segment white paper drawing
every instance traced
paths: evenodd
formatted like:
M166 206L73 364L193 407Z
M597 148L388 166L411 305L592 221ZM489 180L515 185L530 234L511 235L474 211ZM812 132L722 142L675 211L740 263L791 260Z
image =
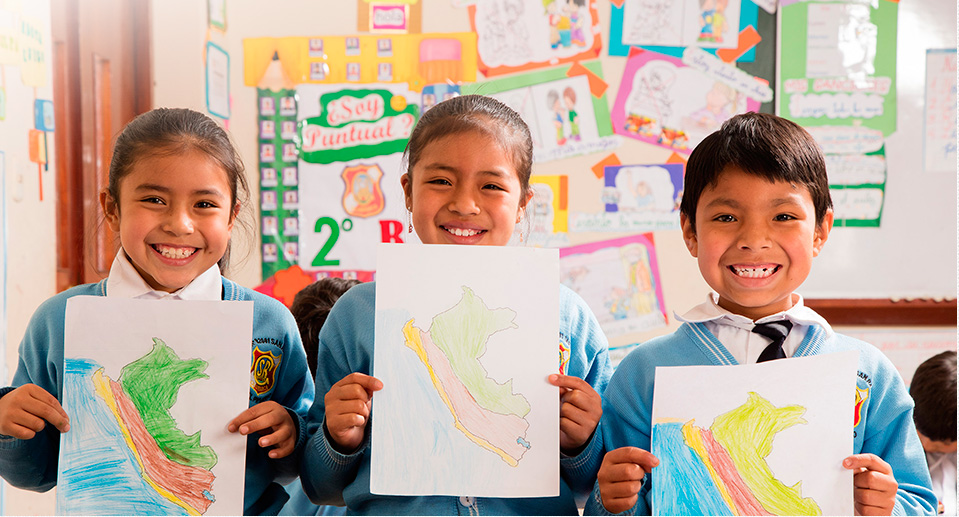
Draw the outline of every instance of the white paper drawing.
M858 350L817 356L801 357L748 365L720 366L658 367L656 371L652 421L652 451L661 462L653 471L652 504L655 515L691 514L776 515L852 515L852 471L842 467L842 460L853 453L853 421Z
M252 340L252 302L130 300L121 298L78 296L68 300L65 327L63 405L71 420L71 430L62 435L58 468L57 515L240 515L243 510L246 437L227 432L227 423L248 407L250 384L250 344Z
M556 388L547 383L547 375L558 372L558 253L556 249L470 246L382 244L378 247L374 374L385 386L373 396L371 486L372 493L395 495L467 495L485 497L543 497L559 495L558 397Z

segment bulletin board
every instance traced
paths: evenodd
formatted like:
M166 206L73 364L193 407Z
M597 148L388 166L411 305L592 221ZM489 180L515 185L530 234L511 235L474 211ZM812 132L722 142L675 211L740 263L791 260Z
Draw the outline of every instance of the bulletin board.
M951 170L939 171L925 170L923 160L926 62L928 49L956 49L956 3L951 0L931 0L923 3L899 2L896 70L897 104L896 130L885 139L887 177L881 224L874 228L835 228L801 291L806 297L829 300L819 305L811 304L827 317L832 314L855 323L870 324L890 324L907 314L912 314L900 322L956 324L956 269L957 245L956 209L957 173L954 160Z
M624 178L631 177L633 187L652 177L674 202L683 190L673 166L681 167L695 142L695 134L669 133L662 126L650 133L642 114L626 118L619 95L632 85L630 74L653 62L667 63L684 78L690 66L707 79L724 78L745 85L755 77L773 87L776 76L778 15L757 7L770 2L742 1L737 28L752 34L753 43L689 53L685 47L630 46L614 40L610 19L629 17L639 0L586 2L579 14L584 30L580 37L530 31L515 23L516 17L541 15L550 6L527 1L517 13L514 2L475 3L450 0L425 4L422 11L421 33L391 35L396 53L427 38L460 38L479 29L475 43L464 38L464 49L475 44L476 78L450 81L441 88L397 66L385 77L345 79L350 88L388 89L423 111L432 103L457 92L489 94L517 108L534 128L533 217L522 245L543 245L592 254L571 259L578 267L562 280L569 285L591 279L614 266L624 265L625 281L612 289L622 297L596 296L591 308L600 315L619 318L613 328L630 330L610 335L611 354L625 354L633 344L676 328L676 317L703 300L708 288L682 242L677 213L666 208L656 217L636 214L642 198L624 198ZM801 290L808 304L838 324L949 324L955 321L956 172L926 172L916 149L922 149L925 48L955 48L955 31L941 14L950 0L933 0L938 7L921 9L913 3L899 4L897 49L897 129L884 141L888 172L881 224L875 227L837 227ZM266 165L267 176L256 178L261 185L278 185L267 203L281 217L268 220L271 232L297 231L300 235L270 249L277 266L263 267L264 291L290 301L296 289L322 275L347 275L370 281L375 274L340 251L362 233L357 216L346 226L343 217L324 213L304 217L307 200L291 198L289 218L299 214L300 226L284 227L284 169L292 164ZM299 90L297 123L324 111L322 95L345 81L332 75L349 71L316 63L348 51L352 33L364 57L368 47L379 64L392 58L377 53L384 34L353 32L357 25L344 10L340 21L328 20L287 32L298 39L293 52L282 44L269 48L280 56L289 81L274 102ZM304 247L304 232L316 231L321 244L330 242L334 222L339 222L337 248L325 258L344 260L340 265L313 270L302 256L315 260L322 250L283 249L295 242ZM416 238L406 230L406 211L391 212L389 191L384 190L385 207L370 233L406 240ZM734 101L737 110L775 111L775 100L755 84L749 98ZM573 89L580 118L577 130L570 129L567 112L551 116L552 102L563 103L565 89ZM309 166L346 184L354 167L369 168L369 160L359 158L333 171ZM384 189L391 188L401 164L388 161L373 173ZM232 27L252 40L264 34L252 16L248 23L238 16ZM553 58L525 45L547 38L553 41ZM736 72L718 71L722 54L733 53ZM497 34L495 20L511 28L499 40L483 36ZM951 302L892 302L904 298L947 299ZM929 36L920 42L902 36L918 29ZM309 39L332 37L312 51ZM262 163L260 148L243 154ZM299 181L311 173L300 160ZM549 120L556 115L563 130L557 133ZM295 51L301 63L293 68L288 57ZM282 144L278 141L273 155L280 162ZM469 74L474 65L468 64L455 74ZM274 120L277 138L284 120ZM295 253L301 254L300 260L284 260ZM258 100L267 94L257 87ZM246 77L245 87L257 82ZM621 28L616 38L627 38Z

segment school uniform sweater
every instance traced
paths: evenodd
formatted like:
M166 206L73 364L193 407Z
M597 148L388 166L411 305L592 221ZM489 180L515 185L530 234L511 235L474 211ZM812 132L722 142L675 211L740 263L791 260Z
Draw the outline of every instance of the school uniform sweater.
M250 406L268 400L275 401L287 409L296 423L299 434L295 451L288 457L275 460L268 457L269 450L257 446L258 433L251 434L247 440L244 514L276 514L289 497L278 482L288 482L296 476L306 437L305 417L312 401L314 391L300 336L292 315L280 302L222 277L222 301L254 301L253 338L250 350L273 353L278 363L272 387L259 394L250 389ZM79 295L107 296L107 279L98 283L81 285L60 293L41 304L32 317L20 346L18 367L11 387L0 389L1 396L24 384L36 384L61 400L64 358L64 324L67 299ZM0 475L14 487L45 492L56 485L60 433L50 424L30 441L0 435Z
M870 344L836 333L827 333L821 326L810 326L793 357L800 357L854 350L860 351L857 378L857 388L864 398L855 415L853 454L873 453L889 464L899 485L893 515L935 515L936 498L932 491L923 451L914 427L912 414L913 404L896 369L882 353ZM627 446L650 450L651 417L656 366L726 365L739 364L703 322L687 322L673 333L655 338L637 347L620 363L603 396L603 414L601 425L603 449L608 451ZM635 505L623 515L651 515L651 476L647 473ZM603 507L597 482L585 508L586 515L612 515Z
M333 449L324 421L325 409L324 397L332 385L353 372L372 374L375 309L375 282L354 286L337 301L321 331L316 378L316 396L307 423L310 438L305 450L301 478L305 491L313 502L321 504L346 504L352 514L412 514L416 515L469 514L577 515L576 496L582 499L591 490L600 462L598 431L576 457L560 456L560 496L550 498L498 498L434 496L408 497L379 496L370 493L371 450L369 440L371 425L367 424L365 440L353 454L342 454ZM603 392L611 373L607 341L591 311L580 297L565 286L560 285L560 338L561 356L565 353L569 359L564 373L584 379L599 393Z

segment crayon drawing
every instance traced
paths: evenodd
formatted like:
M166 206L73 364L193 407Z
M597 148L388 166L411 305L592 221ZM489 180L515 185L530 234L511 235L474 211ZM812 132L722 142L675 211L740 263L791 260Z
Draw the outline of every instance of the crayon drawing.
M238 342L245 351L251 340L252 308L242 303L135 300L98 297L75 297L68 301L62 403L71 420L71 430L62 435L58 467L57 514L69 515L225 515L242 513L245 437L225 433L226 423L245 408L249 389L249 358L235 353Z
M386 495L469 495L485 497L542 497L558 494L558 396L544 378L560 370L557 358L558 314L558 257L555 249L384 244L378 247L375 339L373 373L385 386L374 395L371 441L371 492Z
M772 361L760 364L727 366L657 367L656 371L651 452L661 461L652 471L651 499L654 515L803 515L852 514L852 473L841 468L841 460L852 452L851 418L858 352L845 352L823 356L795 357L787 361ZM836 393L848 391L851 397L837 401Z

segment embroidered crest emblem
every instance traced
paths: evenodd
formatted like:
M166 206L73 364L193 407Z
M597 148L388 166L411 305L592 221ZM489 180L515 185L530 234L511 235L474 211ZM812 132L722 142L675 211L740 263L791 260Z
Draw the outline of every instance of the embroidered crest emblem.
M376 215L383 211L385 204L384 196L380 184L383 173L377 164L371 165L359 165L344 168L341 176L345 184L344 194L342 200L344 210L352 216L364 218Z
M855 409L854 424L854 428L858 426L861 421L862 411L862 407L864 403L869 397L869 388L859 388L857 385L856 390Z
M275 384L275 376L276 370L279 364L279 358L271 351L263 351L257 345L253 352L253 360L251 370L251 389L259 396L263 395L272 390Z

